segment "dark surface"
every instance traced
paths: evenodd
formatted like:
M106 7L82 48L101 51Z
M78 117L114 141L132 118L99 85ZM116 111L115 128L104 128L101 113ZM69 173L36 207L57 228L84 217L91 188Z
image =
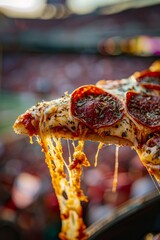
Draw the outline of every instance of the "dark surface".
M1 220L0 223L0 239L3 240L20 240L22 239L22 235L20 229L19 230L18 226L11 222L3 220Z
M156 233L160 232L160 195L156 195L152 194L145 198L141 198L135 201L131 202L131 204L127 205L121 209L113 216L112 220L105 219L95 225L95 224L88 229L88 233L90 234L89 240L93 240L97 239L102 240L115 240L119 239L128 240L142 240L147 233Z

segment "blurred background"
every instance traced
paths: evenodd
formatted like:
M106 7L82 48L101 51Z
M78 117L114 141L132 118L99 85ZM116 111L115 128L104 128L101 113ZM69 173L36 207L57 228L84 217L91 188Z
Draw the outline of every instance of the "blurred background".
M127 77L136 71L144 70L160 57L160 1L152 0L87 0L34 0L22 1L0 0L0 235L0 239L10 240L15 239L29 240L36 239L43 240L58 239L58 234L60 230L59 207L51 183L48 169L44 161L44 156L35 140L33 145L29 144L29 139L24 136L17 136L13 131L12 126L17 116L39 101L55 99L62 96L67 90L70 94L75 88L84 84L93 84L102 79L119 79ZM90 169L85 169L82 178L82 187L89 200L88 204L83 202L83 213L85 222L87 226L104 217L108 216L114 212L118 206L135 197L139 197L155 189L153 182L143 167L134 151L129 148L125 147L119 149L119 170L117 191L112 193L113 178L115 159L115 146L104 146L99 155L98 166L94 169L94 160L97 143L87 142L85 148L86 153L91 164Z

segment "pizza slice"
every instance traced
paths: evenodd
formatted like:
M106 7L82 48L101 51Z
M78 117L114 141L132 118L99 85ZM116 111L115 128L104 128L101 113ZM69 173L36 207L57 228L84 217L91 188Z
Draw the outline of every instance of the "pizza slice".
M41 102L27 110L25 113L18 117L14 125L15 132L19 134L26 134L31 137L36 136L39 143L46 157L46 162L49 168L53 184L59 203L62 222L62 230L60 234L60 239L87 239L85 232L85 226L83 222L81 202L87 200L83 193L80 185L80 181L83 167L89 167L90 164L83 150L84 141L89 140L99 142L99 150L103 144L114 144L120 146L129 146L135 149L139 156L143 164L159 183L160 181L160 87L160 62L156 61L148 70L141 72L137 72L128 78L120 80L101 80L96 85L88 85L80 87L71 94L66 93L62 98L47 102ZM73 140L73 155L70 154L67 162L63 158L63 150L61 142L61 138Z

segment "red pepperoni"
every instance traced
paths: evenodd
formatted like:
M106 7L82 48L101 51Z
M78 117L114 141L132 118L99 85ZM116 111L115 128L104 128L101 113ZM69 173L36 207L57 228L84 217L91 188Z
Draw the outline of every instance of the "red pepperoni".
M155 136L151 137L147 142L147 146L151 148L155 146L159 146L159 152L160 150L160 133L157 133L157 136L155 133ZM159 153L160 155L160 152Z
M160 127L160 97L158 96L149 95L140 93L131 92L127 92L126 97L126 105L129 115L131 115L135 120L136 121L141 124L151 128L155 128Z
M122 102L115 96L109 93L104 91L96 86L88 85L89 86L84 86L79 88L72 93L71 100L71 112L73 116L81 121L91 128L99 128L105 126L110 126L114 124L120 120L123 117L124 113L124 107Z
M144 87L148 89L151 89L160 90L160 72L144 71L145 72L141 72L139 76L136 77L137 82Z
M30 136L36 135L37 134L37 130L32 124L33 117L32 116L30 113L26 113L23 117L22 122L21 120L22 124L24 124L25 127L28 131Z

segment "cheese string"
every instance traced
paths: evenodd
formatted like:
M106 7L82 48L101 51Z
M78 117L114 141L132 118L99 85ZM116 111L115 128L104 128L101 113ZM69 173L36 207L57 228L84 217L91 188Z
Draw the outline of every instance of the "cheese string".
M113 181L112 192L116 192L117 188L118 178L118 168L119 164L118 157L119 150L119 146L116 145L115 154L115 161L114 174Z
M69 156L68 160L69 158L69 164L71 164L72 160L71 152L69 140L67 138L67 144Z
M95 157L94 167L98 166L97 165L99 152L101 148L102 148L104 144L100 142L98 146L98 147Z
M61 231L58 238L69 240L73 239L76 240L82 239L83 240L88 238L84 230L86 227L83 221L82 216L82 210L81 201L87 201L87 199L81 190L80 182L80 178L82 173L82 164L76 168L73 165L73 169L70 169L65 160L63 156L62 143L60 138L56 138L52 136L46 137L45 135L41 135L41 137L37 138L38 142L42 146L42 150L46 157L46 162L48 166L50 173L52 181L53 186L59 203L60 211L62 222ZM74 150L74 155L77 160L76 155L81 157L80 159L85 156L83 152L83 142L79 141L77 145ZM65 173L64 165L66 167L69 175L69 182ZM83 162L83 165L88 166L87 158L85 158L85 165ZM71 154L71 150L69 150L69 155Z

